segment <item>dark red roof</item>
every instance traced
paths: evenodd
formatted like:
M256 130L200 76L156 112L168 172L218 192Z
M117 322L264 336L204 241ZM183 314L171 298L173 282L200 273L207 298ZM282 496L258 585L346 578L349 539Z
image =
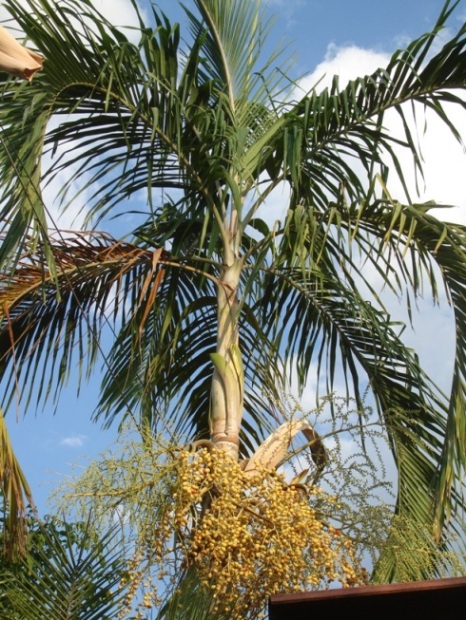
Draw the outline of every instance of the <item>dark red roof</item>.
M441 620L451 618L454 613L465 614L466 604L466 577L428 581L330 590L306 593L282 594L271 596L269 603L269 620L315 620L319 618L327 620L340 620L344 618L353 618L383 620L387 618L395 620Z

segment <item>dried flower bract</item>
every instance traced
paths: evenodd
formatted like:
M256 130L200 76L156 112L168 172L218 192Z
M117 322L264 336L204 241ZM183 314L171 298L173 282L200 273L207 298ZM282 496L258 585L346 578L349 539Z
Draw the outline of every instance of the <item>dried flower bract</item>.
M36 72L41 70L43 65L43 57L31 50L23 46L4 28L0 26L0 70L28 80L30 81Z

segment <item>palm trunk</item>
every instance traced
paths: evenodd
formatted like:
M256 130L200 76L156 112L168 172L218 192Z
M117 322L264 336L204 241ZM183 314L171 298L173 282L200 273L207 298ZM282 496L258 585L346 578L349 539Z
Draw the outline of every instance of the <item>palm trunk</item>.
M242 263L237 258L231 265L225 267L219 281L217 294L218 306L217 351L212 356L214 367L211 395L211 439L215 446L225 451L235 459L239 458L239 436L243 411L243 390L244 382L241 355L238 344L238 322L239 308L238 289Z

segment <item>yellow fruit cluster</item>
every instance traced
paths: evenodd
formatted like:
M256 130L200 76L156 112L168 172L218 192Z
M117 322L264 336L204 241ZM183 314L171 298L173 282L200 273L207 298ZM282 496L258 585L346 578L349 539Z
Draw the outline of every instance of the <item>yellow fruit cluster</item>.
M321 522L312 506L312 496L319 496L319 490L313 487L303 494L303 489L287 485L283 477L274 470L261 470L254 476L246 475L239 464L222 451L203 449L193 453L184 450L176 460L176 475L172 504L156 527L155 536L151 536L152 550L162 563L166 553L170 532L176 531L183 567L195 566L201 583L213 596L212 615L220 611L232 618L244 618L259 612L270 594L326 587L335 580L346 586L361 583L364 579L364 571L359 568L351 542L336 529Z
M127 572L121 580L120 587L126 587L126 591L124 601L124 603L118 616L118 620L121 620L130 612L134 598L135 598L143 578L143 572L140 568L140 565L142 558L139 553L135 553L134 557L128 562Z

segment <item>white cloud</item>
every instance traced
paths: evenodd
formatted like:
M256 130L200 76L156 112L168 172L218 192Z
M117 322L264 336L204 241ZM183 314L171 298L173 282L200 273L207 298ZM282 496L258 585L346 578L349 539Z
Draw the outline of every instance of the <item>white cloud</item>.
M425 188L420 194L420 200L433 200L440 204L456 205L457 209L438 211L434 212L436 216L447 221L453 221L466 224L466 193L464 189L464 176L466 172L466 155L463 147L452 135L444 123L431 111L425 115L426 133L421 138L421 147L424 160ZM456 106L450 105L445 107L449 119L466 139L466 114Z
M288 183L282 182L272 191L265 201L256 212L255 217L265 220L269 226L273 226L276 221L283 222L286 216L287 211L289 207L290 195L290 188Z
M463 178L466 168L466 157L464 149L453 136L443 121L432 111L426 111L420 104L416 104L414 109L417 125L416 132L414 117L407 105L404 109L414 133L418 138L424 161L424 181L420 180L419 193L417 193L412 158L408 151L400 151L399 155L410 189L412 199L422 201L433 200L440 204L457 205L455 209L434 212L437 216L447 221L466 223L466 195ZM328 47L325 59L313 71L300 82L301 94L308 91L317 85L318 90L330 86L334 75L338 75L341 89L353 78L373 73L378 68L386 66L390 56L373 50L362 49L356 46L338 47L332 44ZM462 135L466 137L466 113L457 106L451 104L444 107L449 119L457 128ZM402 127L398 114L391 110L385 117L385 127L393 135L403 138ZM401 185L392 176L390 187L393 197L403 201L405 197Z
M88 212L88 207L96 188L88 188L84 189L87 177L79 178L77 173L79 164L75 163L67 166L65 170L61 171L48 182L42 185L42 196L46 209L50 228L64 231L72 229L77 230L82 229ZM46 153L43 157L43 169L48 170L52 164L52 158ZM72 179L68 194L64 201L65 209L61 203L62 191L68 183ZM48 127L48 131L60 123L53 116ZM64 151L61 158L66 162L66 155Z
M466 171L466 156L463 148L455 139L446 125L431 111L426 111L417 103L415 110L418 132L417 136L423 157L424 181L420 180L419 193L415 190L415 179L411 155L406 152L400 154L403 170L410 186L411 197L422 202L432 200L440 204L458 205L453 209L431 211L439 218L466 224L466 193L464 189L464 175ZM445 294L441 291L440 307L433 305L426 290L425 301L420 300L418 309L414 309L413 323L415 328L406 330L402 340L415 349L423 365L443 388L448 391L454 355L454 325L452 311L447 307ZM386 65L389 57L377 52L351 47L339 49L331 46L325 59L305 81L302 87L309 88L325 75L318 88L329 85L334 74L339 74L342 87L353 77L373 72L377 68ZM451 105L445 107L449 119L466 139L466 113L457 106ZM397 297L386 292L382 295L391 314L407 322L405 306ZM386 116L386 127L392 134L401 136L402 127L399 117L394 111ZM389 186L394 198L404 201L404 194L400 183L392 180ZM378 277L380 287L384 284L374 271L374 285ZM411 127L415 122L411 116ZM369 275L365 266L365 276ZM436 336L431 338L434 329Z
M433 214L444 220L466 224L466 193L464 189L464 175L466 171L466 156L463 148L455 139L446 125L431 111L426 111L417 103L415 110L417 125L417 136L423 157L424 180L419 179L419 192L416 191L414 169L411 155L406 151L399 154L405 176L408 182L412 199L422 201L433 200L440 204L457 205L453 209L431 210ZM419 309L413 308L413 319L414 329L407 327L402 339L417 352L424 367L445 390L449 390L454 356L454 324L452 311L447 305L445 291L440 291L440 306L433 306L427 287L424 301L419 299ZM389 57L378 52L357 48L353 46L342 48L330 46L325 59L300 85L307 91L321 79L318 89L330 85L334 74L339 74L342 87L351 79L364 74L369 74L388 63ZM404 303L394 295L384 290L382 297L391 315L408 324ZM457 106L450 105L445 107L449 119L466 139L466 113ZM386 129L394 135L402 137L402 126L397 112L389 112L385 121ZM382 289L383 279L367 263L364 267L364 275L377 288ZM389 188L394 198L403 201L405 197L401 185L392 173ZM412 114L406 109L412 127L415 128ZM437 337L432 338L433 329Z
M93 3L95 7L105 18L118 27L129 27L126 31L126 33L129 38L133 38L133 33L129 28L138 28L139 22L136 13L132 4L129 0L94 0ZM145 10L144 12L140 6L140 10L143 16L145 16Z
M363 49L353 45L343 47L339 47L332 43L328 47L324 60L316 66L313 72L303 78L299 83L303 92L308 92L317 85L318 90L331 86L334 75L339 75L340 87L344 87L351 79L373 73L376 69L386 66L389 60L389 55L372 50Z
M125 32L130 40L135 40L138 38L136 30L139 24L137 16L132 3L128 0L94 0L93 3L95 8L111 23L119 27L124 27ZM0 6L0 21L8 20L7 27L12 25L11 18L9 13L4 6ZM140 5L139 9L143 17L147 14ZM25 3L19 1L23 6Z
M83 446L87 438L85 435L80 434L76 434L65 437L60 440L60 445L65 447L74 448L79 448Z

